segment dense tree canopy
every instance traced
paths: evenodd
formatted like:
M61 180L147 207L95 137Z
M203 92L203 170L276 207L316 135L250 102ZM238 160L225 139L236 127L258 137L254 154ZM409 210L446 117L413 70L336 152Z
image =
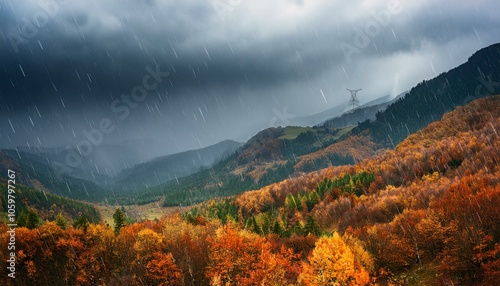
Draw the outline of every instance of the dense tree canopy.
M417 280L427 285L498 285L500 281L500 183L500 96L479 100L448 114L441 120L410 136L395 148L352 166L333 167L287 180L233 197L208 201L183 214L170 215L157 221L144 221L127 225L123 224L115 231L107 225L90 222L83 213L70 223L56 214L52 219L41 219L33 209L18 217L19 226L16 230L17 284L22 285L344 285L366 285L373 282L385 285L408 285ZM9 237L7 224L0 223L0 245L7 245ZM118 208L114 223L125 221ZM1 251L0 258L3 262L8 259L6 251ZM7 269L2 267L0 274L5 277Z

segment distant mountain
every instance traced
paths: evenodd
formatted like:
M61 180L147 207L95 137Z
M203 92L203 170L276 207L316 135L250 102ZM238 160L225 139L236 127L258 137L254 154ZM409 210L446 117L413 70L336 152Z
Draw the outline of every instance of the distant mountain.
M0 172L6 174L9 168L13 170L17 173L16 183L19 183L43 192L63 196L70 198L79 199L89 201L99 201L103 199L108 195L107 191L91 181L79 178L72 177L71 175L58 173L58 172L50 160L46 158L35 154L17 150L7 150L0 150Z
M350 137L334 146L330 146L302 157L300 162L294 167L299 170L310 170L324 168L329 166L333 154L339 155L344 152L370 154L375 148L393 148L408 136L427 126L431 122L441 119L444 114L470 102L476 98L483 98L493 94L500 93L500 44L495 44L479 51L469 58L467 62L430 80L420 83L403 96L399 96L394 103L390 104L385 110L377 112L374 120L368 119L360 123L353 130L353 135L360 138ZM326 123L328 127L333 122L340 122L339 126L346 123L341 120L335 119ZM352 140L348 145L356 146L350 149L343 144ZM345 114L348 119L350 114ZM361 143L357 139L363 139ZM374 146L367 149L366 146Z
M156 186L171 180L175 180L179 178L184 177L199 171L203 168L208 168L216 162L234 153L243 143L227 140L211 146L196 150L192 150L166 156L159 157L147 162L139 164L124 170L115 178L115 182L112 188L119 190L137 190Z
M316 114L306 116L302 116L296 117L289 119L290 125L294 126L314 126L322 123L329 119L340 115L349 110L349 102L345 102L341 104Z
M287 127L269 128L258 133L239 149L236 142L224 142L218 146L166 156L125 170L118 177L113 189L109 192L91 182L67 174L61 179L51 168L52 162L49 157L27 155L26 152L11 150L6 152L14 161L0 157L1 164L12 164L53 192L83 199L116 199L123 203L144 203L164 198L165 205L193 204L210 198L231 195L258 188L306 172L336 165L354 164L374 155L381 148L391 148L411 134L426 126L431 122L440 119L444 113L477 98L500 92L500 44L496 44L476 52L466 63L431 80L424 81L413 88L404 96L400 96L384 110L380 111L390 98L383 97L374 102L364 105L353 112L345 114L320 126L308 127ZM355 120L360 124L344 127ZM226 151L227 158L223 150L237 150L232 154ZM362 123L358 118L367 118ZM343 127L333 127L335 123ZM375 119L371 119L374 111Z
M328 120L320 125L327 127L342 127L346 126L355 125L366 120L374 120L377 113L383 111L391 104L395 102L407 94L404 92L393 98L388 95L374 100L360 106L352 111L346 112L339 116Z
M346 114L344 118L332 120L329 124L347 125L355 120L360 124L345 128L333 128L326 124L309 128L300 127L270 128L260 132L252 138L234 155L208 169L179 180L136 194L136 200L140 199L146 201L164 197L165 205L187 204L200 202L208 198L224 196L240 193L246 190L256 189L268 184L280 181L290 176L335 165L352 164L372 156L382 147L391 148L408 136L432 122L441 118L445 112L453 110L457 106L465 104L476 98L485 97L498 91L500 79L500 43L478 51L464 64L429 81L424 81L415 87L407 94L398 96L385 110L381 111L384 98L370 107L366 106L350 114ZM370 117L361 123L358 118ZM370 119L375 111L375 120ZM341 111L341 105L336 110Z
M118 146L106 145L100 146L92 157L100 159L98 163L89 158L75 168L63 165L67 151L61 148L53 148L24 151L20 148L14 150L8 149L0 150L0 172L6 173L9 168L15 170L18 174L18 182L37 190L52 194L89 201L113 201L117 192L128 190L141 190L192 174L210 166L219 160L232 154L240 147L241 143L227 140L205 148L157 158L151 161L128 168L119 174L114 176L99 169L99 166L117 164L122 159L126 167L127 154L126 149Z
M296 117L289 119L290 125L305 126L310 126L321 125L333 118L336 118L352 113L351 107L348 101L344 103L316 114L311 115L307 116ZM362 121L375 116L375 113L371 112L371 110L382 110L391 103L395 100L389 95L386 95L373 100L362 104L354 110L358 111L362 110L367 112L367 116L362 116L362 113L358 112L357 111L358 117ZM344 125L334 124L327 127L342 127L357 124L357 120L356 122Z
M102 186L107 186L112 182L112 178L116 176L124 169L143 162L148 159L137 152L137 148L133 148L120 145L108 144L101 144L97 146L93 146L92 152L87 156L78 156L82 160L77 166L73 167L67 162L67 157L69 153L79 154L78 150L74 149L67 149L62 147L48 148L39 148L17 147L16 150L37 155L45 159L46 163L57 170L57 172L66 174L73 177L91 181Z
M67 221L77 220L82 213L90 222L99 223L101 219L98 211L95 207L88 203L83 202L56 195L31 187L27 187L16 182L16 216L18 220L22 215L30 210L34 210L41 219L54 221L57 215L61 214ZM7 196L0 196L0 212L7 212L7 208L8 204L7 200ZM0 178L0 188L6 190L8 182L2 178Z
M287 178L296 172L294 166L300 161L300 157L327 147L349 136L354 126L343 128L306 127L281 127L265 129L254 136L232 155L209 168L193 174L152 188L123 193L119 199L121 203L146 203L163 198L166 206L191 204L201 202L213 197L226 196L261 187ZM351 164L355 162L355 158L349 154L342 156L331 156L330 165L340 165Z

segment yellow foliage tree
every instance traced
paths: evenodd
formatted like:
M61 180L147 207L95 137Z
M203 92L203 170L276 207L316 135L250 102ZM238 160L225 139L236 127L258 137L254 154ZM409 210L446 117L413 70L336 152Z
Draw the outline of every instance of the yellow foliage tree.
M315 247L308 260L303 266L303 270L299 278L299 282L303 285L311 286L316 285L365 285L369 283L370 276L368 272L355 257L349 246L345 243L338 233L334 233L332 237L322 237L316 242Z
M160 247L162 242L162 238L161 235L150 229L146 228L139 231L136 241L134 245L134 249L141 255L143 255L150 254L152 251L159 250Z

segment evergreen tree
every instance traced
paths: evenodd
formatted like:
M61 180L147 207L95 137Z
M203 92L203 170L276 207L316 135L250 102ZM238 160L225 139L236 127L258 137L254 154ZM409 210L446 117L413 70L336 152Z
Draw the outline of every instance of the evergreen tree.
M265 212L262 216L262 221L261 225L262 233L264 234L268 234L270 232L271 228L271 221L268 214L266 213Z
M313 234L317 236L319 236L321 232L320 226L312 215L309 215L307 219L306 224L304 227L304 230L305 234Z
M281 237L285 236L284 235L284 230L280 223L277 221L275 221L273 227L272 232L275 234L279 235Z
M294 198L293 195L289 194L288 194L285 200L285 206L288 210L292 211L296 209L296 203Z
M27 227L28 220L28 216L25 210L22 210L18 216L17 219L17 226L20 227Z
M123 226L125 226L127 223L126 217L124 212L119 208L118 207L113 215L115 233L118 234Z
M297 234L304 235L304 230L300 222L299 221L295 222L295 223L292 228L292 233Z
M60 227L62 228L60 229L66 229L67 223L66 219L64 217L60 212L56 217L55 222L56 225Z
M196 225L196 219L190 211L186 216L186 221L189 223L194 225L195 223Z
M251 228L254 233L261 235L263 234L262 230L258 224L256 220L255 216L252 216L251 221Z
M31 229L33 229L39 226L40 222L39 216L38 215L35 211L31 210L29 210L26 214L26 211L22 210L17 219L17 225L20 227L25 227Z
M82 214L80 214L79 218L75 221L73 223L73 227L76 228L81 228L86 232L89 225L89 222L86 216Z
M34 211L31 210L26 213L22 211L18 218L18 226L25 227L29 228L27 229L32 229L37 228L40 224L40 220L38 214Z

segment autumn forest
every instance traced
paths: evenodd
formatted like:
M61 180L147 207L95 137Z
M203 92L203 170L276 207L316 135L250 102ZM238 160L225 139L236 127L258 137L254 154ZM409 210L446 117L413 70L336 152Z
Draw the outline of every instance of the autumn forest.
M96 221L76 220L71 224L56 214L39 224L29 224L29 214L24 226L16 229L17 257L17 278L8 282L15 285L500 285L500 226L498 207L500 203L500 139L500 95L477 100L444 115L442 119L408 137L392 150L379 151L375 156L347 166L331 167L292 178L232 197L216 198L160 219L129 223L120 215L115 216L115 227ZM9 240L6 223L0 225L0 245L7 245ZM2 249L0 260L7 261L7 253ZM369 130L356 135L370 138ZM7 276L7 268L1 268L1 276Z

